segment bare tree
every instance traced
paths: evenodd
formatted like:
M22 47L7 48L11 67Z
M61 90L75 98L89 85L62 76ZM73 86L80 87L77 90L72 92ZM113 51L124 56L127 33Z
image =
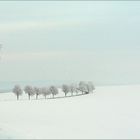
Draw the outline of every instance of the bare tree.
M33 86L26 86L24 89L25 93L29 94L28 95L29 100L30 100L30 96L33 96L35 93L33 88L31 87Z
M70 90L69 86L64 84L63 86L62 84L62 90L65 94L65 97L67 95Z
M42 93L42 94L45 98L46 100L47 95L50 95L51 93L50 89L46 87L44 87L41 89Z
M58 94L58 90L55 86L51 86L49 89L54 99L54 96Z
M23 92L20 86L19 85L15 85L13 89L13 93L17 96L17 100L19 100L19 96L21 96Z
M42 90L38 87L34 87L34 92L36 95L36 99L38 99L38 97L41 93L40 90Z

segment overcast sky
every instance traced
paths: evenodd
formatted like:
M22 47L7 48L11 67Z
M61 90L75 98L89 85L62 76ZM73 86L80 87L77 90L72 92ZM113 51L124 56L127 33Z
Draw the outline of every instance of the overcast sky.
M71 1L67 2L61 1L56 1L52 2L48 1L29 1L31 2L23 1L20 2L16 1L6 2L0 1L0 43L3 44L2 52L2 58L0 62L0 81L21 81L47 80L54 80L77 81L82 80L93 81L97 84L120 84L124 83L135 84L140 84L140 10L140 1L122 1L117 2L101 1L100 2L94 1Z

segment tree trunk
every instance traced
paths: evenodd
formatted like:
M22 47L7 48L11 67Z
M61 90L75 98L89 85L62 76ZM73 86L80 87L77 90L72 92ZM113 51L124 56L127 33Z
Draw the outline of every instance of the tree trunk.
M38 94L36 94L36 101L38 98Z
M17 100L19 100L19 95L17 95Z
M28 97L30 101L30 95L28 93Z

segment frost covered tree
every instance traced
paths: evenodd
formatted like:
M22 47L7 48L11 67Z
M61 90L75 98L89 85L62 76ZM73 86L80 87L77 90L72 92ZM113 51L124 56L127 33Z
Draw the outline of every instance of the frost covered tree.
M82 93L83 94L87 92L87 86L86 82L82 81L79 83L79 88L78 88Z
M92 93L93 91L94 89L95 91L95 88L92 82L88 82L87 85L87 89L88 93Z
M13 89L13 93L17 96L17 100L19 100L19 96L21 96L23 92L20 86L19 85L15 85Z
M58 90L55 86L51 86L49 89L54 99L54 96L58 94Z
M64 84L63 86L62 84L62 90L65 94L65 97L67 95L69 91L70 91L69 86Z
M74 94L72 93L77 93L78 92L76 84L71 84L69 87L69 89L71 93L72 96Z
M38 87L34 87L34 92L36 95L36 99L38 99L38 97L41 93L41 89Z
M26 94L27 92L29 100L31 99L29 98L35 94L34 90L32 86L25 86L24 90Z
M75 89L76 95L78 95L79 91L77 87L76 86L76 91Z
M44 87L41 89L42 93L42 94L45 98L45 100L47 96L51 94L51 92L49 88L45 87Z
M88 83L81 81L79 84L79 88L78 88L82 93L83 95L83 93L87 94L93 92L94 89L95 91L95 88L92 82L86 82Z

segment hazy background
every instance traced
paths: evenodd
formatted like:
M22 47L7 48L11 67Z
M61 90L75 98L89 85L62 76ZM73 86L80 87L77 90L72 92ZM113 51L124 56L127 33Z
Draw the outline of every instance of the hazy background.
M31 2L23 1L10 1L6 2L0 1L0 43L4 45L1 52L2 58L0 62L0 88L4 87L4 85L8 86L13 81L18 81L26 83L29 82L46 83L59 83L84 80L89 81L93 81L95 85L124 84L140 84L140 8L140 1L115 1L111 2L107 1L99 1L101 2L93 1L70 1L66 2L62 1L56 1L52 2L48 1L29 1Z

